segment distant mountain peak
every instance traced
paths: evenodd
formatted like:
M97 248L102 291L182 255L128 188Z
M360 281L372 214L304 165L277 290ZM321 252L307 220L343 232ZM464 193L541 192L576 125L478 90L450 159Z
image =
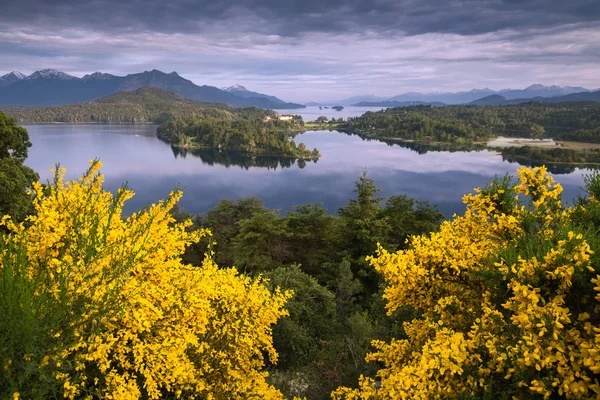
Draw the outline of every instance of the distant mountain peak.
M540 84L534 84L529 86L524 89L525 91L542 90L547 89L550 87ZM552 86L552 88L556 88L556 86Z
M95 72L91 74L86 74L82 79L88 80L92 79L97 80L104 80L109 79L114 77L114 75L106 73L96 72Z
M57 70L55 69L43 69L35 72L26 78L30 80L33 79L58 79L63 80L78 79L73 76Z
M3 79L8 79L21 80L26 78L26 75L25 75L18 71L13 71L11 72L6 74L1 77Z
M221 89L228 92L246 92L248 91L244 86L237 84Z
M12 77L8 79L0 78L0 105L48 105L71 104L96 100L102 97L122 91L132 91L144 86L150 86L177 93L185 98L206 102L227 104L239 107L256 107L270 109L303 108L300 104L284 102L276 97L247 90L242 86L238 85L231 88L231 92L221 90L216 87L204 85L200 86L189 80L182 77L176 72L166 73L156 69L148 70L123 76L116 76L99 72L86 75L82 78L72 76L54 69L43 69L33 73L23 81ZM140 94L147 96L154 93L144 89Z

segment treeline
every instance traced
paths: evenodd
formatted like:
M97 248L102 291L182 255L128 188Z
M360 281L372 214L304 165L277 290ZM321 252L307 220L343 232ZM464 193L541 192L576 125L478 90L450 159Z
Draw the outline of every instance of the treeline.
M279 356L278 364L270 367L270 380L288 396L299 395L312 399L328 399L331 391L341 385L355 385L360 374L374 373L376 367L367 365L364 360L373 339L387 340L398 335L402 328L399 322L408 317L401 312L395 313L391 318L387 317L381 296L382 280L364 259L368 255L373 254L379 242L389 250L405 248L408 236L436 230L443 217L436 207L402 196L378 198L374 181L363 175L356 184L356 197L340 208L337 216L328 215L326 210L320 204L302 205L284 215L275 210L267 209L258 198L241 199L237 201L223 200L213 210L194 218L196 228L210 228L214 236L186 249L183 261L196 265L200 265L208 248L213 249L216 263L221 267L235 266L241 271L251 276L262 274L270 279L271 288L293 289L296 295L285 305L291 316L280 320L273 330L274 344Z
M586 149L578 150L563 148L553 148L549 149L536 147L526 147L509 147L502 150L503 157L509 160L516 159L523 159L542 163L559 163L582 164L600 164L600 149Z
M105 123L126 124L159 123L173 117L187 118L193 116L202 116L209 115L222 118L230 118L238 109L223 104L209 103L204 103L186 99L174 93L156 88L144 87L131 92L121 92L91 102L49 107L4 107L4 113L13 117L19 123ZM273 112L264 111L264 115L269 115Z
M290 121L271 120L265 121L265 110L253 108L239 109L228 118L209 115L186 118L172 118L160 125L157 130L158 137L174 146L190 149L213 149L225 151L241 151L247 153L307 159L317 159L321 156L317 149L309 150L303 142L296 145L293 139L296 134L304 130L302 119L296 116Z
M600 103L560 103L556 104L538 103L527 103L518 105L500 106L449 106L445 107L417 106L392 108L376 112L368 112L359 117L349 118L339 129L374 137L409 140L424 142L441 142L461 144L483 141L498 136L540 138L544 137L577 141L600 142Z
M189 155L193 157L197 157L201 159L203 164L211 165L223 165L227 167L237 166L245 170L255 167L275 170L279 168L283 169L287 168L291 168L295 165L302 170L312 160L306 160L302 158L286 157L281 157L269 155L255 155L240 151L229 151L225 152L212 149L198 149L190 150L172 145L171 149L175 158L185 158ZM317 163L319 158L314 158L311 162Z

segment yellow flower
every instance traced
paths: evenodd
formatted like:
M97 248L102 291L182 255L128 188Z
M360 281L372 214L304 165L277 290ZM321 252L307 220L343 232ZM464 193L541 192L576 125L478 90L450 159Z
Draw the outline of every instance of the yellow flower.
M406 339L372 343L375 349L366 359L385 365L377 374L381 383L379 389L372 378L361 377L357 389L339 388L333 394L333 399L402 399L483 398L501 387L504 395L514 398L527 398L538 395L544 398L600 398L600 388L596 374L600 373L600 328L597 316L600 309L600 276L590 275L595 271L590 265L591 249L581 233L573 230L565 232L563 227L572 225L573 210L564 208L560 200L562 187L554 182L545 167L531 169L523 168L518 171L519 183L510 189L494 185L464 197L467 209L464 214L442 224L438 232L411 238L408 250L391 253L380 247L376 256L367 258L376 270L382 274L387 284L384 294L390 312L410 305L421 316L403 324ZM507 189L518 194L513 205L499 203L500 194L513 201ZM591 291L586 281L595 285Z
M6 240L26 254L26 275L37 282L36 295L54 299L54 305L45 311L66 310L60 331L49 332L53 345L42 358L43 369L62 384L63 397L70 399L82 397L128 399L172 397L187 398L252 398L281 399L282 395L266 381L265 355L274 363L277 359L271 336L271 326L287 312L282 308L292 293L270 292L262 280L239 275L235 269L218 269L208 254L200 268L182 264L181 257L185 248L211 232L204 230L189 232L189 222L177 223L170 212L182 194L175 191L165 200L127 218L122 217L122 206L134 193L123 188L114 195L102 188L104 178L99 172L101 162L90 160L92 166L80 180L64 182L64 169L56 172L55 184L45 188L36 182L33 186L35 212L24 226L15 226L6 216L1 221L11 231ZM17 260L19 253L5 255Z

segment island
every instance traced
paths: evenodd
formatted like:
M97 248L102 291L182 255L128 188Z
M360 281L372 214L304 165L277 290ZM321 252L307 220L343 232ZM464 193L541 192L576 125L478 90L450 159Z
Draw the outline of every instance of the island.
M375 112L367 112L359 117L349 118L335 127L339 131L358 135L364 138L376 139L388 142L409 142L421 145L441 146L454 146L463 150L487 148L488 142L500 136L511 138L534 139L528 143L510 143L497 149L503 154L545 162L569 162L594 163L598 160L594 144L600 143L600 102L542 103L531 102L522 104L499 106L483 106L477 105L436 107L429 105L390 108ZM557 142L552 146L534 144L535 139L553 139Z
M255 108L235 109L227 115L212 115L194 116L186 118L171 118L160 125L157 129L157 137L171 144L171 146L189 150L207 149L221 151L233 151L256 155L284 157L306 160L315 160L321 156L317 148L309 150L304 143L296 144L293 139L296 135L305 131L304 124L301 117L280 115L272 111L267 111Z
M337 111L340 111L344 109L344 107L342 106L337 105L330 108L333 109Z
M281 115L275 111L256 108L238 108L224 104L199 102L185 98L175 93L152 87L143 87L134 91L124 91L89 102L67 105L44 107L3 107L3 111L14 118L17 123L116 124L158 124L157 136L173 146L190 150L199 149L212 149L220 151L236 151L250 154L304 160L317 160L321 155L317 149L309 150L304 143L296 144L293 139L296 135L305 131L304 122L300 116L292 115Z

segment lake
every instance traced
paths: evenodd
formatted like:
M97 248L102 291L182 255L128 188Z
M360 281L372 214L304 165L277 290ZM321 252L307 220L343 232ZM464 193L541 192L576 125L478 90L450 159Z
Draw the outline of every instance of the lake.
M308 107L300 109L288 109L274 110L281 114L300 115L305 122L314 121L320 116L325 116L329 119L334 118L341 118L346 119L350 117L357 117L369 111L379 111L386 108L384 107L363 107L345 106L343 110L337 111L330 108L320 110L319 107Z
M98 158L103 162L107 188L114 191L126 180L137 195L126 204L126 212L131 213L147 204L166 197L170 190L178 186L185 190L181 205L186 212L199 213L211 209L222 199L234 199L250 196L259 196L267 207L289 210L293 205L322 202L332 215L353 196L354 183L364 170L368 170L368 177L375 179L382 195L406 194L419 200L426 200L439 205L440 210L447 216L463 212L462 195L488 183L494 175L514 174L520 165L504 161L501 155L493 151L463 152L427 152L423 154L407 148L330 131L313 131L297 136L296 143L303 142L310 148L317 147L323 156L317 163L309 162L304 165L270 157L251 158L240 155L206 151L193 154L173 150L170 145L155 138L156 127L149 125L27 125L32 145L26 164L35 169L43 181L53 178L50 170L57 161L67 169L67 179L76 179L87 168L89 159ZM555 177L565 188L565 200L572 200L580 191L583 175L588 169L558 168Z

